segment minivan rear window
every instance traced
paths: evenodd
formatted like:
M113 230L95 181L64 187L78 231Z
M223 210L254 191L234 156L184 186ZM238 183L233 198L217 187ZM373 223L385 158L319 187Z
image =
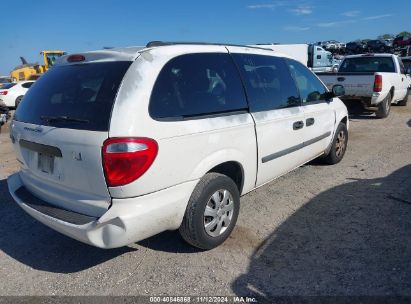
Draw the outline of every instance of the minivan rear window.
M108 131L112 107L120 84L131 62L125 62L120 61L116 62L91 63L55 66L36 81L24 97L22 102L17 109L14 119L21 122L65 128L98 131Z

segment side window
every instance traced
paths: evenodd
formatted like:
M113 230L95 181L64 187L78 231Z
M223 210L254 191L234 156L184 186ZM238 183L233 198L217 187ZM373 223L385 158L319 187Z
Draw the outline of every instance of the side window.
M239 110L243 110L248 108L241 80L237 70L229 54L217 53L198 53L192 54L182 55L172 59L163 67L155 83L150 100L149 111L151 117L159 119L164 118L182 118L186 117L221 113Z
M298 88L303 103L315 102L323 99L323 94L328 91L318 78L307 68L300 63L295 60L287 59L287 61Z
M300 105L298 91L296 87L286 63L284 59L272 56L268 56L247 54L231 54L236 62L243 77L249 101L251 111L256 112L291 107Z
M402 61L399 57L398 60L400 69L400 73L402 74L406 74L406 70Z
M405 59L407 60L402 60L406 73L410 68L411 70L411 59Z
M26 88L30 88L32 86L33 82L28 82L21 85L23 86L21 87Z

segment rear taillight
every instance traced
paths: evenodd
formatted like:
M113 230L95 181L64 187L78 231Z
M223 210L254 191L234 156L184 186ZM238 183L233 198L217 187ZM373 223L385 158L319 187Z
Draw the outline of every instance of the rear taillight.
M105 141L102 148L103 166L107 184L112 187L124 185L133 182L144 174L150 167L156 158L158 150L158 146L155 140L147 138L110 138Z
M78 62L85 61L85 57L84 56L79 54L74 54L76 55L70 55L67 59L67 61L71 63L74 62Z
M0 91L0 95L7 95L8 93L8 91Z
M382 75L375 75L374 86L374 87L373 91L376 92L381 92L382 90Z

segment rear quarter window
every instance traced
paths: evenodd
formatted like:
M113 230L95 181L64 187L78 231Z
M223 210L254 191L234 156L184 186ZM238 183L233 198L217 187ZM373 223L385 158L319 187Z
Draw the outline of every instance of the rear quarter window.
M37 80L27 93L18 108L15 115L15 120L23 122L41 125L48 125L59 127L97 131L108 131L111 112L119 86L131 62L106 62L102 63L87 63L83 64L55 66ZM71 118L74 120L51 119L49 118L60 118L62 117Z
M179 56L172 59L163 67L155 83L150 100L149 109L150 116L155 119L185 119L199 116L215 114L222 114L247 109L247 103L241 81L235 66L230 56L224 53L199 53L195 54L188 54Z
M35 82L26 82L28 83L23 83L22 86L24 88L30 88L33 84Z

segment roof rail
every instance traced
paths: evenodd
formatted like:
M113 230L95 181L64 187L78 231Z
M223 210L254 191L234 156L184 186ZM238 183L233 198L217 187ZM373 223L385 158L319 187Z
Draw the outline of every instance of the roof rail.
M154 41L149 41L151 42L147 43L146 48L175 45L208 45L225 46L229 46L244 47L257 49L268 50L273 51L270 49L261 47L244 45L236 44L215 43L199 42L174 42Z

